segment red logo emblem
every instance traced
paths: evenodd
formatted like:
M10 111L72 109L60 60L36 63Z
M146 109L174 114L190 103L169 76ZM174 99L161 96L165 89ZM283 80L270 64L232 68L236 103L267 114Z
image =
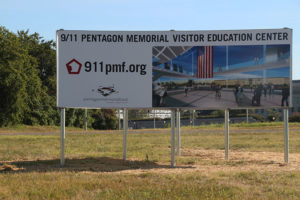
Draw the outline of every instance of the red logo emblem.
M67 63L66 66L69 74L79 74L81 70L82 64L75 59L73 59Z

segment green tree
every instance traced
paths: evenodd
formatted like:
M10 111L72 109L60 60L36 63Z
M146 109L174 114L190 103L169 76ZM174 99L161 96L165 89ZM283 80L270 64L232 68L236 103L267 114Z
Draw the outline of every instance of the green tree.
M22 44L16 35L11 33L3 27L0 27L0 43L1 41L0 50L0 92L2 97L0 99L0 125L7 125L19 123L23 123L24 115L29 109L26 101L29 99L27 93L27 80L33 78L33 81L36 81L35 76L32 76L29 74L35 70L33 66L36 64L36 60L29 56L27 51L23 48Z
M28 94L32 97L34 95L33 101L30 105L31 110L25 116L26 121L23 123L30 124L38 124L42 125L49 124L57 124L59 121L59 115L58 110L56 107L56 72L55 55L56 57L54 46L55 48L55 42L51 41L46 42L36 33L29 35L28 30L26 31L18 31L18 37L21 42L23 46L27 50L28 54L36 60L35 70L36 79L38 76L40 84L38 88L42 88L36 94L32 91L28 91ZM32 85L33 88L37 85Z
M42 37L40 37L38 33L36 33L29 35L28 30L26 31L18 31L18 36L23 44L27 49L29 54L37 60L37 65L36 67L38 71L38 75L40 78L44 87L45 85L47 89L47 92L50 96L55 97L56 95L56 53L55 49L56 45L54 41L53 40L47 41L43 40Z
M93 119L94 120L91 125L92 125L92 128L97 129L116 129L118 124L118 119L114 110L112 109L101 109L97 110L93 110L91 116Z
M47 93L47 87L43 86L40 77L38 76L39 72L38 67L38 59L31 54L30 52L33 47L39 44L39 42L36 37L37 34L29 35L25 32L20 36L12 33L3 27L0 27L0 92L2 97L0 99L0 125L4 126L21 123L28 124L52 124L57 123L57 110L51 98Z
M278 121L280 118L280 112L276 111L276 109L268 109L267 112L268 112L268 116L267 117L268 121Z

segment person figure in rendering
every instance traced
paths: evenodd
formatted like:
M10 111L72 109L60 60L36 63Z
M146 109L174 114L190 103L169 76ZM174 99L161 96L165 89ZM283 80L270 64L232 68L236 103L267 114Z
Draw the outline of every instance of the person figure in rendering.
M270 86L269 96L273 95L274 89L274 84L271 83Z
M158 98L159 105L157 106L164 106L164 98L166 97L167 93L166 89L165 89L161 83L157 83L154 89L155 94Z
M235 99L238 104L238 96L239 86L237 83L234 90Z
M244 88L241 84L239 87L239 102L242 101Z
M286 104L286 106L289 106L288 98L290 94L289 88L287 84L284 84L283 88L282 89L282 95L281 106L284 106L284 101Z
M153 106L156 107L158 106L160 101L160 97L157 90L158 86L158 83L152 83L152 90L153 102Z
M252 101L253 106L254 104L254 103L258 106L260 106L260 101L262 93L263 88L262 84L258 85L254 90L254 95Z
M187 97L188 93L188 87L185 85L184 87L185 97Z
M264 93L264 97L266 97L267 93L267 87L264 83L263 89Z
M240 103L242 99L243 91L243 86L242 88L241 84L237 84L235 88L235 93L234 91L235 95L236 103Z
M216 96L217 98L221 98L221 92L222 86L219 84L217 84L215 88L216 92Z
M271 97L272 91L272 86L271 85L273 84L269 83L267 89L269 92L269 97Z

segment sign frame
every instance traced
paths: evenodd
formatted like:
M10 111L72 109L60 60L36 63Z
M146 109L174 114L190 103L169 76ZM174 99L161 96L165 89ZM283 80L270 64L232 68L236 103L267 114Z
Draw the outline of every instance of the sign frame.
M216 46L216 47L229 46L241 46L241 49L250 45L255 46L260 45L264 46L271 45L289 45L289 56L288 60L289 66L289 73L288 82L289 88L288 107L292 107L292 29L285 28L283 29L264 29L242 30L195 31L101 31L57 30L57 107L82 108L124 108L137 109L142 108L149 109L153 108L158 109L170 109L174 108L189 109L221 109L268 108L281 107L279 103L272 105L254 105L232 106L230 104L219 106L202 106L203 104L187 106L183 106L178 104L170 105L153 105L153 69L154 47L184 47L188 46L193 47ZM85 56L90 56L86 50L78 53L80 45L80 41L89 47L83 50L91 48L98 49L97 45L102 47L100 54L105 54L104 58L109 57L111 64L116 63L116 71L121 72L117 69L123 69L125 80L133 81L127 84L136 88L136 92L130 94L125 104L126 98L116 95L115 85L110 83L103 85L100 84L89 88L84 88L84 90L95 90L92 92L102 95L101 98L89 97L86 98L97 102L97 98L101 102L88 104L82 103L69 103L63 98L68 98L70 102L74 102L77 98L71 95L77 92L77 90L68 93L70 84L66 89L62 86L73 78L81 76L80 72L87 72L95 62L89 61L90 58L84 60L78 59L76 55L82 54ZM105 80L102 75L99 79L106 81L120 78L120 73ZM103 53L107 48L110 53L118 49L122 49L113 56ZM141 75L143 69L136 66L144 64L146 65L145 70L146 75ZM142 55L143 58L135 62L134 58L135 54ZM75 54L68 57L65 61L61 61L65 56L66 49L69 54ZM114 62L111 61L119 57L123 57L123 62L118 61ZM115 98L110 98L111 102L103 101L109 99L107 96L112 96L115 95ZM73 71L73 66L78 63L78 70ZM86 81L98 76L90 77L85 75ZM68 72L72 78L68 79L68 77L63 74ZM137 73L131 76L129 72L133 71ZM109 72L101 71L108 76ZM150 51L152 59L148 59ZM136 68L130 67L132 62ZM210 78L206 78L206 81L211 82ZM135 103L133 99L139 99ZM124 87L117 92L123 91ZM107 67L109 62L105 61ZM124 86L121 81L119 85ZM78 85L73 87L79 89ZM129 99L131 96L136 98ZM147 62L142 60L146 58ZM134 50L138 47L138 51ZM102 35L101 40L99 35ZM106 39L103 38L106 34Z

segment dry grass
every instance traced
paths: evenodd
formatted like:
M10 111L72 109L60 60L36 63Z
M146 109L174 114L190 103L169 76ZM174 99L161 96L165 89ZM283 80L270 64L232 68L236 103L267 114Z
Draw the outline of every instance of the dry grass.
M225 161L224 148L224 131L219 128L210 128L204 129L186 128L182 129L182 143L181 156L176 156L176 168L170 168L170 134L168 129L150 130L130 130L128 137L128 161L122 161L122 132L67 133L66 140L66 166L62 168L59 165L59 134L25 135L0 135L0 199L300 199L300 130L295 125L290 133L291 152L289 164L284 164L282 127L267 126L263 128L237 128L230 136L230 161Z

